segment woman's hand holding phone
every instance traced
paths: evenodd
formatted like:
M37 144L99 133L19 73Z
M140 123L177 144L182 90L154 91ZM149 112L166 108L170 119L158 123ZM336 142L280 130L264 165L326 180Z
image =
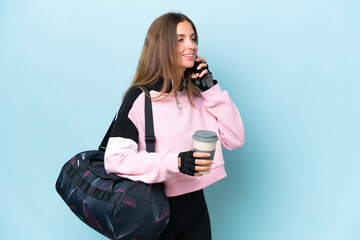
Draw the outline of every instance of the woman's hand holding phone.
M194 64L193 69L192 67L193 74L191 75L192 81L197 88L201 91L206 91L217 83L217 81L212 78L212 74L209 70L205 58L199 57L197 57Z
M208 66L205 59L206 58L198 57L195 60L194 65L192 69L193 73L191 77L194 79L197 78L202 78L205 74L209 72L208 70Z

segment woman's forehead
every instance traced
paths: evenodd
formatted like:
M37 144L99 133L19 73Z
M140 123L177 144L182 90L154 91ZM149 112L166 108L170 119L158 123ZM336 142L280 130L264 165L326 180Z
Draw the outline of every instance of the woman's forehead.
M187 21L182 21L184 22L180 22L177 26L177 35L191 35L195 34L194 30L191 24Z

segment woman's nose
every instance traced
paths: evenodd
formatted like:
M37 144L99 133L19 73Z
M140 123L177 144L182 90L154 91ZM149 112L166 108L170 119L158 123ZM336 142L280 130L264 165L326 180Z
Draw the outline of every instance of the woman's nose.
M187 46L186 44L187 49L194 49L195 48L195 44L194 41L190 40L187 40Z

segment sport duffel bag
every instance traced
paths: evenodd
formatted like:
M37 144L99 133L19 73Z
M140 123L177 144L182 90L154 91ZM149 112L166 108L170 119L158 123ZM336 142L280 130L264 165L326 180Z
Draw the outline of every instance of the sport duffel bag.
M133 181L119 177L114 174L107 174L104 168L104 150L109 138L111 129L113 125L113 121L102 142L98 150L87 151L79 153L72 158L64 165L56 182L56 190L74 214L89 226L110 239L123 240L141 239L142 240L153 240L157 239L164 229L169 221L170 213L169 203L161 187L157 184L147 184L137 181ZM155 140L150 97L145 97L146 148L148 152L154 152ZM148 89L143 89L148 93Z

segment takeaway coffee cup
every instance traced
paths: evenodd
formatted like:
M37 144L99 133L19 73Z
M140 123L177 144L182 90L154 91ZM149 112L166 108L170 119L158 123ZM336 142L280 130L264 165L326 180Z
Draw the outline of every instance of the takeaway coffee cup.
M217 140L219 139L216 133L208 130L199 130L194 133L193 138L193 142L194 146L193 150L196 152L206 152L211 154L212 155L208 158L202 158L204 159L213 160L216 147ZM210 173L210 170L206 171L199 171L198 173L202 174L206 174Z

